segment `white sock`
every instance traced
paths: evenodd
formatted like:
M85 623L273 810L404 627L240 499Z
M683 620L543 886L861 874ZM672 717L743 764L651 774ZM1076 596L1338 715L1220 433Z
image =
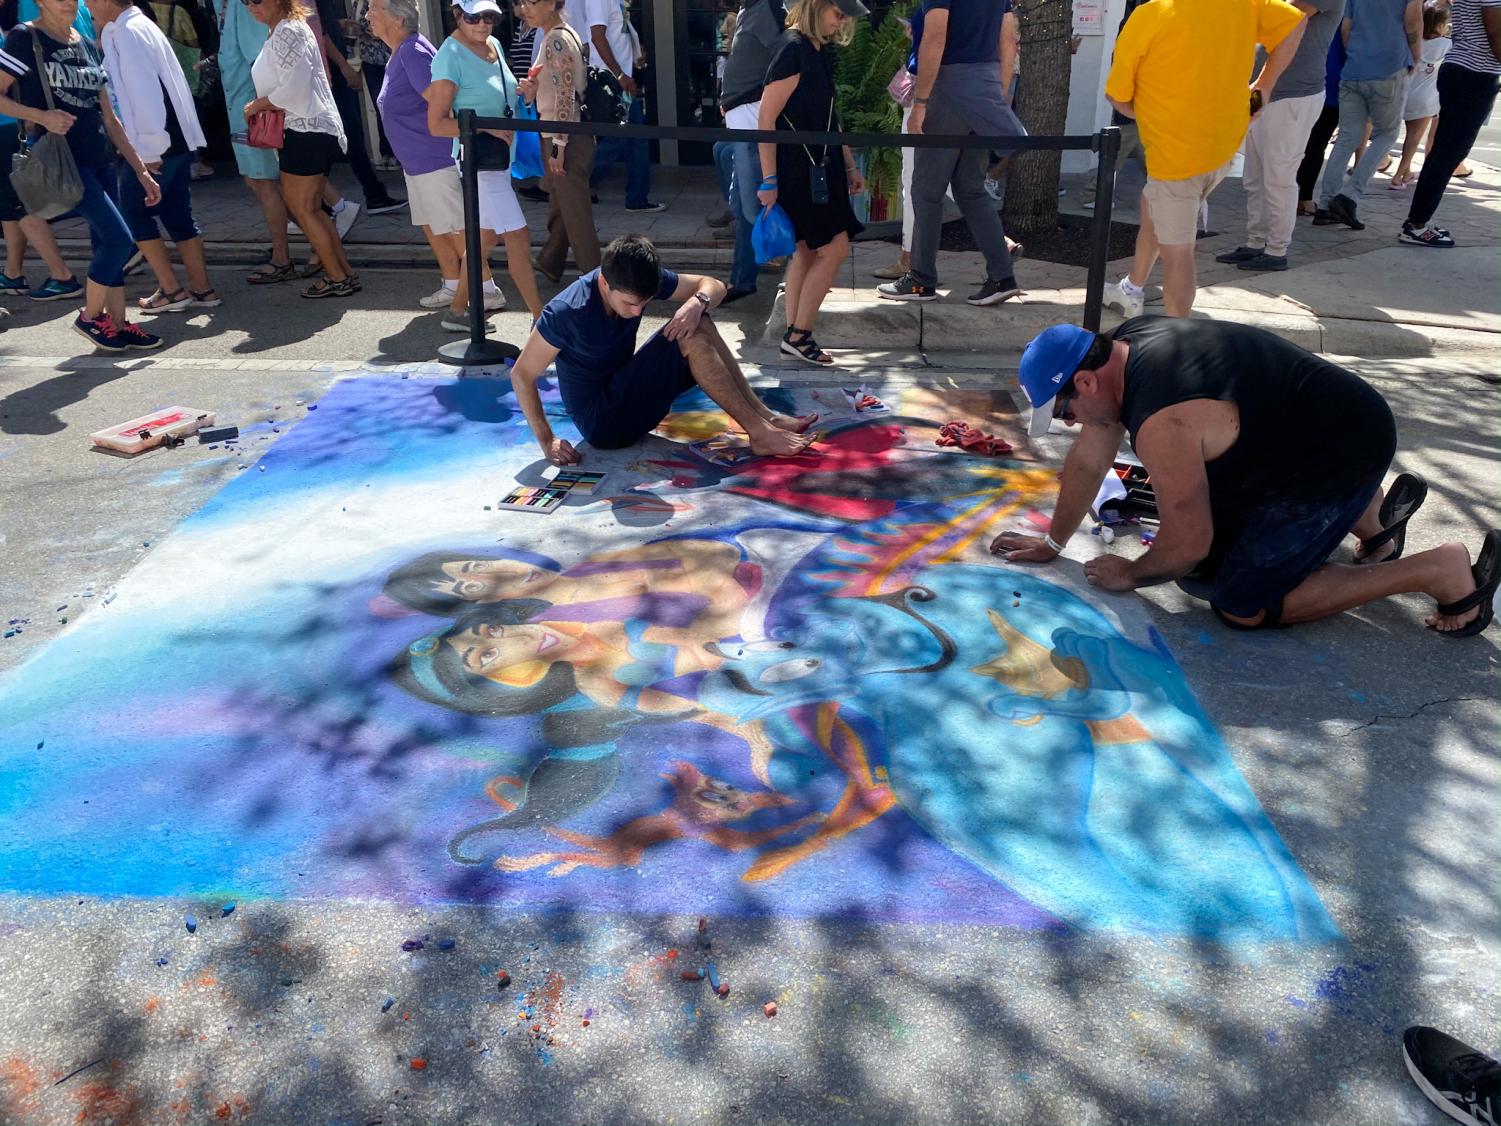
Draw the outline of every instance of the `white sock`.
M448 279L444 278L442 282L442 287L445 293L451 294L456 292L459 284L458 279Z
M1144 291L1144 287L1137 286L1133 283L1128 274L1121 279L1119 285L1123 293L1130 295L1141 295Z

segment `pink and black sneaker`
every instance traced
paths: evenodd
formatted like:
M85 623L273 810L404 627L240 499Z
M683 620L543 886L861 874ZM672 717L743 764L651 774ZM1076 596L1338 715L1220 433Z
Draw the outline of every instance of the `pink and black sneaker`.
M109 352L124 352L129 346L121 336L108 312L93 318L86 318L81 312L72 325L74 331L90 340L97 350Z
M161 346L163 342L161 337L148 332L135 323L127 321L117 327L117 336L127 348L138 350L150 350Z

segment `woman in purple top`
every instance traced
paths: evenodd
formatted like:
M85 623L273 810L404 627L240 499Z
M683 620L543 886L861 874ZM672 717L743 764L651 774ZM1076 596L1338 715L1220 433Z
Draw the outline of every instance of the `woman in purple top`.
M381 83L377 105L383 131L404 172L412 222L421 227L437 261L442 280L441 288L419 300L420 307L434 309L451 306L458 288L464 249L464 219L461 181L449 138L436 138L428 131L425 92L431 83L431 66L437 50L418 30L417 0L369 0L367 18L372 31L392 51ZM487 290L492 282L488 262L481 264Z

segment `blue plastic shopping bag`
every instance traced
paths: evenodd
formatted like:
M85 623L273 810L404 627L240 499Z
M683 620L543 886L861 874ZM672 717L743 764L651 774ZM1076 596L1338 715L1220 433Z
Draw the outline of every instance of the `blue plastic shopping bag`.
M775 258L790 256L796 250L796 239L789 217L779 205L774 204L763 210L757 218L752 230L752 242L757 264L763 264Z
M514 136L511 158L511 173L514 180L523 180L540 178L544 173L540 144L540 133L517 131ZM537 120L536 110L522 101L517 106L517 117Z

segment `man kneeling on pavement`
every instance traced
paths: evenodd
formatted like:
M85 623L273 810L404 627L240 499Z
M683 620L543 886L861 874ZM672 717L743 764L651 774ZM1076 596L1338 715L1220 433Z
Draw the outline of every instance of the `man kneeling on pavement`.
M1174 580L1207 585L1209 602L1221 621L1236 629L1267 628L1316 620L1400 593L1425 593L1439 604L1426 624L1449 637L1478 635L1490 622L1501 573L1501 532L1489 531L1474 566L1464 544L1450 543L1403 558L1407 522L1426 497L1427 486L1417 474L1401 473L1384 495L1381 485L1397 446L1394 418L1382 395L1359 377L1262 329L1229 323L1137 316L1107 335L1059 324L1040 333L1025 349L1018 378L1032 406L1030 434L1044 434L1055 419L1083 428L1064 463L1060 493L1047 537L1003 533L990 548L1012 562L1047 562L1057 556L1088 510L1125 434L1150 475L1162 522L1152 548L1135 560L1107 554L1085 564L1086 581L1105 590L1122 591ZM1347 534L1359 539L1353 566L1329 559Z
M712 278L676 273L663 267L656 248L642 235L622 235L603 251L600 267L584 274L547 304L511 372L513 388L527 420L548 459L556 465L578 465L582 456L568 440L555 436L545 416L535 383L554 360L563 404L586 442L601 450L635 444L661 422L680 393L699 386L746 433L751 451L762 456L792 456L804 451L812 440L803 433L818 416L794 418L773 412L757 397L707 314L725 298L725 285ZM646 306L658 299L682 303L667 324L635 351L636 333Z

